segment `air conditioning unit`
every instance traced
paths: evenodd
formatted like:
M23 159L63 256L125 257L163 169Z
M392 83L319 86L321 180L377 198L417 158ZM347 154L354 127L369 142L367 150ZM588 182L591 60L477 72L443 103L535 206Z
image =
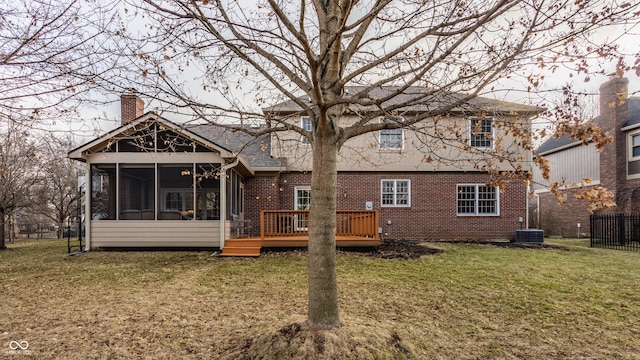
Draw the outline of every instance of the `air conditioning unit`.
M544 242L544 231L539 229L524 229L522 230L517 230L515 239L516 243L538 243L540 244Z

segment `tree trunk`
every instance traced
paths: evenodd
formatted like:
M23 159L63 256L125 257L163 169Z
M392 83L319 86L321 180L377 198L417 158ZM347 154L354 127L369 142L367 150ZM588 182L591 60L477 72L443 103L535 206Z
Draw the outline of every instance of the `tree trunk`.
M339 149L335 142L335 137L327 136L317 136L313 145L313 167L311 184L312 188L309 227L309 258L308 262L309 270L309 281L308 299L309 303L308 322L311 329L327 329L340 327L338 308L336 269L336 191L337 169L337 157Z
M4 210L0 210L0 250L6 249L5 240L5 215L6 215Z

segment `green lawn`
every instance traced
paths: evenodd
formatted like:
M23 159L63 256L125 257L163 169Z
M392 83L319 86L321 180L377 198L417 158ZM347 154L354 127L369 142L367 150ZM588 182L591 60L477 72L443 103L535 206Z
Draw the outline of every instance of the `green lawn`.
M369 358L479 359L636 359L640 352L640 253L588 248L588 241L555 239L546 242L566 246L568 250L507 248L485 245L437 243L444 252L414 260L388 260L341 253L337 258L342 326L362 338L347 339L347 344L371 343L372 350L353 347L343 353ZM269 255L258 258L217 258L206 252L94 252L79 256L66 257L66 241L18 243L0 252L0 359L26 357L27 353L9 348L12 341L28 341L30 355L41 359L203 358L238 357L240 348L276 333L286 325L306 319L306 256L302 255ZM395 347L378 341L380 333L393 334ZM294 346L289 351L279 352L281 358L297 357Z

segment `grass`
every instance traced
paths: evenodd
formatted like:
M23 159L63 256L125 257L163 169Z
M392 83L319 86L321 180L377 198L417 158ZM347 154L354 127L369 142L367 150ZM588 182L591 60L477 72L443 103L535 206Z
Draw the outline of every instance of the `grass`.
M446 251L414 260L389 260L346 254L338 256L339 298L343 328L319 337L294 338L286 332L306 318L306 256L265 256L258 258L216 258L205 252L93 252L79 256L66 256L66 242L58 241L9 244L9 250L0 252L0 359L27 357L27 353L9 349L11 341L28 341L30 355L40 359L210 358L293 358L302 357L472 359L602 359L635 359L640 352L640 253L588 248L587 240L552 239L545 242L564 246L569 250L508 248L473 244L433 244Z

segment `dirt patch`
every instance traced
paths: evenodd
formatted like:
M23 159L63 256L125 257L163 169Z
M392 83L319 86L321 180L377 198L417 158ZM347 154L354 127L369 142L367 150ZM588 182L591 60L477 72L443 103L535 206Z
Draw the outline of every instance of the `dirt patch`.
M397 332L378 326L343 323L338 329L324 330L311 330L306 322L297 322L283 327L270 334L266 334L242 341L234 348L226 349L227 359L287 359L291 358L314 359L344 359L367 358L415 358L414 353L410 347L405 344Z

